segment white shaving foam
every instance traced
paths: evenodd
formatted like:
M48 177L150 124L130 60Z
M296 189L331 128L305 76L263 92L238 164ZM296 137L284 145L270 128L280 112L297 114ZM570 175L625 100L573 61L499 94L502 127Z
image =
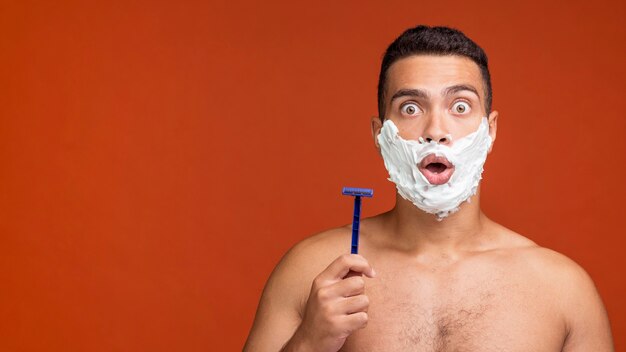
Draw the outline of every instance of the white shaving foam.
M457 140L450 146L443 145L432 141L426 144L421 136L420 141L406 140L400 137L398 128L392 121L387 119L384 123L381 132L377 137L385 164L390 176L389 180L395 183L399 194L405 199L410 201L418 208L428 213L435 214L440 220L459 209L460 204L475 195L480 181L489 148L492 142L489 132L488 120L484 116L477 131ZM440 185L432 185L419 170L418 166L423 158L431 154L445 158L454 165L454 171L448 183Z

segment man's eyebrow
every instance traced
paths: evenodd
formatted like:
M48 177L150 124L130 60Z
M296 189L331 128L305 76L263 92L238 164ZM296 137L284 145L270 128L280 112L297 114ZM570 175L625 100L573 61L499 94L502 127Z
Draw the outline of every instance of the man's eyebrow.
M430 95L426 92L422 90L418 89L400 89L393 95L390 102L392 103L395 99L406 96L414 97L419 98L428 98L429 96Z
M479 99L480 101L480 95L478 94L478 90L474 87L470 85L462 84L458 85L455 85L448 87L443 90L443 95L449 95L462 91L469 91L475 94Z

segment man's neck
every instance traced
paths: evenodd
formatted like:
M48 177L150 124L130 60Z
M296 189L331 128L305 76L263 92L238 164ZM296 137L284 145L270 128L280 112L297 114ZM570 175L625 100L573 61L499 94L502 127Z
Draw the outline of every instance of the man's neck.
M440 220L435 215L423 212L410 202L397 195L396 206L387 215L387 224L389 239L393 244L394 249L417 255L427 253L445 253L453 256L462 251L477 249L484 243L485 237L483 229L490 222L480 210L479 193L471 198L471 202L463 202L458 211Z

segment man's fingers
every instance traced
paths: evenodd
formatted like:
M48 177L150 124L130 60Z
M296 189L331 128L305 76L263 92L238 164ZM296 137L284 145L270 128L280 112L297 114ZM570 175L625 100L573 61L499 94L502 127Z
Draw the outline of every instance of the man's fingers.
M363 328L367 325L368 319L368 313L364 312L357 312L352 314L346 315L343 319L345 323L349 330L353 331L358 329Z
M342 303L342 310L347 314L351 314L359 312L367 312L369 307L369 300L367 296L363 295L359 295L346 298Z
M342 279L351 271L363 274L371 278L375 277L375 272L365 258L356 254L346 254L339 257L329 265L329 267L318 276L323 280L332 280L334 281Z
M353 277L342 280L333 285L333 289L337 296L343 297L347 297L359 295L365 292L365 279L361 276L353 276Z
M356 276L362 276L363 274L350 270L352 271L349 271L347 275L343 278L348 278Z
M329 297L348 297L363 294L365 290L365 279L361 276L356 276L354 277L348 278L335 283L324 288L327 292Z

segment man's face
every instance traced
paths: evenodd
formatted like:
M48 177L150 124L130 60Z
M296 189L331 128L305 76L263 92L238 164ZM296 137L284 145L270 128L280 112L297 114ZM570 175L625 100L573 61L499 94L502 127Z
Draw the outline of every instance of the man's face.
M488 124L483 120L486 114L484 106L484 87L479 68L472 60L458 56L416 55L396 61L387 72L387 85L385 95L385 117L388 121L383 125L379 118L372 118L372 128L376 145L381 152L391 181L395 183L399 194L422 211L436 215L440 220L458 210L461 204L476 194L487 155L495 139L497 112L489 113Z
M485 105L484 86L479 67L467 57L455 56L414 55L397 61L387 70L386 107L385 118L392 120L399 130L400 136L406 139L417 140L421 137L427 141L431 140L449 145L455 141L477 130L482 118L486 116ZM497 112L493 111L489 116L489 133L495 141ZM374 138L379 132L382 124L378 118L372 120Z

